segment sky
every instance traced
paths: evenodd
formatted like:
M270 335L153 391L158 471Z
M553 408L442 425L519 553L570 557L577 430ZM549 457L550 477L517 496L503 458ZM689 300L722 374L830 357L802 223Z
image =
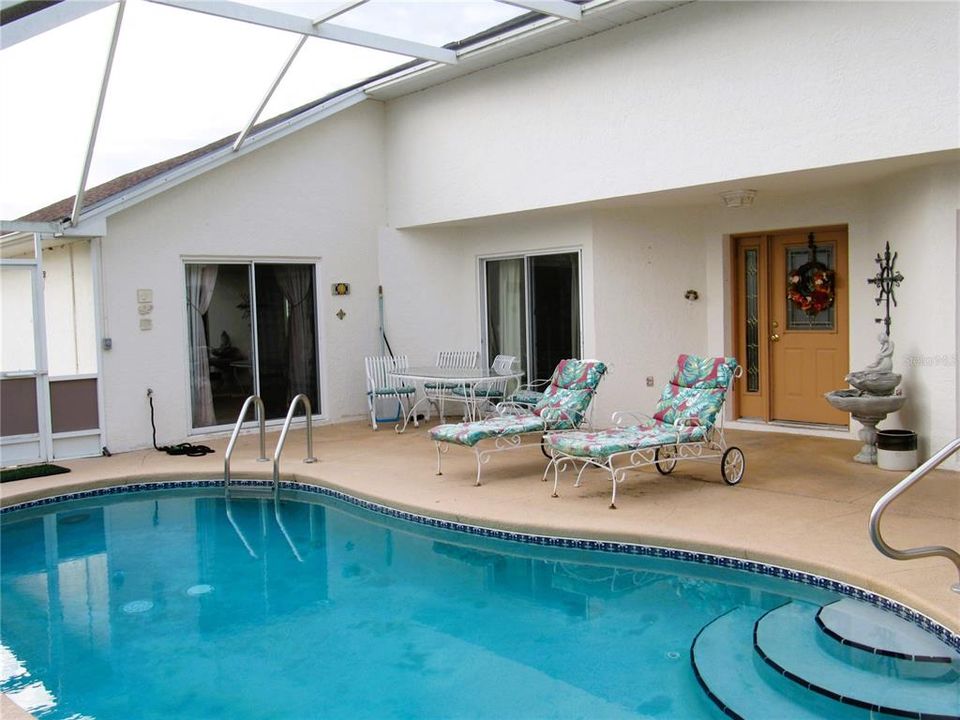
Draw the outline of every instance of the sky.
M299 38L294 34L137 0L128 0L88 181L88 188L127 172L182 153L243 129ZM11 220L77 192L116 11L114 5L0 51L0 219ZM335 19L334 23L440 46L523 13L521 9L489 0L373 0ZM405 57L311 37L260 117L265 119L409 60ZM243 0L248 3L314 19L343 2Z

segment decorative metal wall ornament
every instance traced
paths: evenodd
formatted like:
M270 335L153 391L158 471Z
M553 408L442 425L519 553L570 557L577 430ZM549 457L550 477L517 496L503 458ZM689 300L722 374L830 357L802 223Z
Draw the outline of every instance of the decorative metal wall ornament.
M815 316L833 306L835 299L835 272L816 259L817 249L814 239L814 233L810 232L808 236L809 260L798 268L788 272L787 283L787 296L790 301L803 312L810 316Z
M889 336L891 323L890 312L890 302L896 307L897 303L894 290L905 279L900 272L894 269L898 254L890 252L889 242L887 242L882 256L878 253L874 261L880 266L876 276L867 279L867 283L876 285L879 291L875 301L878 306L885 303L885 313L883 318L876 318L875 322L884 324L887 336Z

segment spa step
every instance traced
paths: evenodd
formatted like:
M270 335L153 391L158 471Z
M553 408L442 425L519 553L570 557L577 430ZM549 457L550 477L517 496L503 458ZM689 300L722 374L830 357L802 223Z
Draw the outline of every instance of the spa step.
M859 667L830 652L821 641L816 623L817 606L794 601L772 610L756 622L754 641L756 651L769 666L801 686L846 704L903 717L924 718L960 718L960 684L955 673L948 673L946 677L934 679L902 676L899 665L889 664L870 669Z
M761 608L741 606L717 618L703 628L694 640L691 647L691 660L698 682L715 704L729 717L750 720L754 718L788 718L792 720L808 720L830 718L837 720L869 720L869 711L839 703L787 682L760 661L753 648L753 634L755 623L767 611Z
M838 643L876 655L911 661L917 663L952 664L960 670L960 655L920 628L890 613L873 606L847 599L843 599L820 608L816 615L816 621L821 630L829 637Z

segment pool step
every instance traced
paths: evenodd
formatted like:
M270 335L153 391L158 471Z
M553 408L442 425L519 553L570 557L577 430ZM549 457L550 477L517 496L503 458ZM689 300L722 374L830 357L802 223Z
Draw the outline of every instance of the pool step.
M960 655L914 625L876 607L849 599L843 599L819 608L816 614L816 621L822 632L837 643L875 655L914 662L919 667L926 665L952 666L954 670L960 668Z
M761 608L741 606L719 617L704 627L693 641L691 648L691 662L698 681L707 694L728 717L749 720L756 718L788 718L792 720L810 720L826 718L837 720L869 720L869 711L843 704L787 683L761 661L754 651L753 636L755 624L767 611Z
M756 621L753 636L755 650L767 665L802 687L845 704L902 717L923 718L960 718L960 684L956 672L950 671L938 678L925 677L904 670L904 663L918 662L900 658L898 663L879 663L869 668L832 652L824 642L817 624L818 606L794 601L768 612ZM916 647L899 641L884 644L895 648ZM897 626L896 617L884 618L885 626ZM868 650L857 649L867 655L873 655ZM831 623L836 619L828 613Z

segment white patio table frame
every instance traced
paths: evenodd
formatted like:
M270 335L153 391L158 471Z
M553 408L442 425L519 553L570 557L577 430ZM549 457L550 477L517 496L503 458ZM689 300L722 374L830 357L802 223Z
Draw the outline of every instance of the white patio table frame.
M520 369L507 372L498 372L488 368L444 368L433 366L414 366L402 370L390 371L386 373L389 377L397 378L408 384L416 387L420 396L396 427L398 433L404 432L411 419L415 427L419 427L418 409L432 399L423 392L423 385L428 382L462 385L468 390L465 400L472 405L476 403L470 391L480 385L488 384L491 379L506 379L508 386L511 380L521 380L524 374Z

